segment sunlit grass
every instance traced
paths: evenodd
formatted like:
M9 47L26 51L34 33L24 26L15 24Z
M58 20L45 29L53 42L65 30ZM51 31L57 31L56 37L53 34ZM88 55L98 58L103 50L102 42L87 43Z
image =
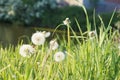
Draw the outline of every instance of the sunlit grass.
M83 41L78 43L71 40L70 49L69 47L70 51L69 54L66 54L66 58L64 61L60 62L56 62L53 57L55 53L56 52L60 50L64 50L63 51L67 49L67 41L65 40L63 41L59 40L60 43L59 44L61 45L58 50L54 51L52 51L48 54L50 54L44 65L42 64L45 57L48 53L48 50L49 46L47 42L45 45L38 48L36 49L38 50L37 53L28 58L25 58L20 55L19 52L20 45L18 45L15 49L11 46L8 48L3 49L1 46L0 55L0 79L3 80L9 80L13 79L20 80L54 80L67 80L65 79L72 80L89 80L87 79L94 80L119 80L120 78L120 70L119 72L120 66L120 53L118 48L118 44L117 44L113 41L111 36L106 35L101 46L99 46L100 42L98 38L98 42L96 38L95 38L91 40L91 39L87 37L86 41Z
M113 39L120 34L119 33L118 30L112 31L112 28L110 28L110 22L107 29L103 28L106 26L101 25L100 29L97 31L100 31L91 35L93 36L88 35L90 31L91 33L90 23L89 21L86 17L87 21L87 25L86 25L88 30L86 32L82 32L80 28L80 26L77 20L76 21L77 26L78 24L79 33L80 31L79 36L71 27L69 22L67 25L67 39L66 37L65 39L66 35L62 35L56 37L56 39L59 43L59 48L55 50L51 50L49 42L46 42L42 45L38 45L33 47L37 50L34 54L29 57L23 57L19 54L19 50L22 44L23 43L16 45L18 46L14 47L11 45L7 48L3 48L1 44L0 49L0 80L120 80L120 55L119 42ZM60 61L61 62L56 62L54 58L54 53L61 51L65 53L65 59ZM29 44L33 45L31 42ZM86 12L86 16L88 17L87 14ZM73 35L69 34L72 33Z

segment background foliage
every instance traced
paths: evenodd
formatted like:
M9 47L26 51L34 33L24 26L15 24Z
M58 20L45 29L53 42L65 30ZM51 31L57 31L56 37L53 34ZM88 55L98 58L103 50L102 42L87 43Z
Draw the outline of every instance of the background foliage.
M0 21L4 21L13 22L15 21L24 23L25 24L29 24L33 21L38 19L39 21L41 16L42 16L45 9L52 9L56 7L56 0L0 0L0 7L1 5L0 10Z
M54 28L61 23L62 23L63 20L67 17L69 17L71 21L72 28L77 31L78 29L78 27L77 27L75 19L77 19L80 24L81 27L83 31L86 31L86 17L84 12L82 8L77 6L70 6L68 7L60 8L52 10L46 10L43 16L42 17L42 21L39 23L41 23L40 26L48 27L53 28ZM99 17L100 15L103 20L105 26L107 27L108 24L110 20L112 13L113 12L109 13L100 13L102 14L95 13L95 14L94 16L94 11L90 9L88 10L87 10L90 23L91 23L91 28L95 29L94 28L94 21L93 17L95 17L95 22L98 29L101 24L101 21L100 21ZM114 27L114 26L117 27L119 26L114 25L120 21L120 16L118 16L119 14L119 12L116 12L111 23L111 26ZM65 26L61 27L58 29L62 29L64 28L65 30L65 27L63 27Z
M0 20L1 22L17 24L22 24L26 26L32 26L48 28L54 28L61 23L67 17L69 17L72 23L71 24L74 30L78 30L75 20L75 18L77 19L80 24L83 31L86 31L86 20L84 12L82 8L77 6L71 6L61 7L57 7L58 3L57 4L56 0L0 0ZM95 16L95 21L97 26L99 27L100 23L101 24L100 20L98 16L99 14L93 15L94 10L87 10L89 18L90 24L91 22L91 28L94 25L93 16ZM105 25L108 25L108 23L110 19L112 13L102 13L100 15L103 19ZM114 16L113 20L111 24L111 26L116 26L116 22L117 23L118 23L117 25L119 25L120 16L119 15L118 17L119 13L116 13ZM64 26L59 29L65 29L65 27ZM91 0L91 2L94 2L94 0ZM96 0L97 3L98 0Z

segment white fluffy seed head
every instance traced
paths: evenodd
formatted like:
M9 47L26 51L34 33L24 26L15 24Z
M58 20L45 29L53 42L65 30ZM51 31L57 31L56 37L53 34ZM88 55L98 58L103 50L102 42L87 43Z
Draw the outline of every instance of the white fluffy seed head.
M63 22L64 25L67 25L71 23L69 18L66 18Z
M56 39L52 40L50 42L50 49L52 50L56 50L59 46L58 41L57 43Z
M14 10L10 10L8 13L8 15L10 15L14 16L15 15L15 11Z
M120 45L119 44L118 49L120 49Z
M35 49L33 48L34 47L28 44L23 44L20 48L19 52L21 56L26 57L32 56L30 55L35 53Z
M32 35L31 39L33 43L33 44L38 45L43 45L45 41L45 37L43 33L41 32L37 32Z
M59 51L60 52L55 53L54 58L56 62L60 62L64 60L65 58L65 54L63 52Z
M49 32L44 31L42 32L46 38L49 37L51 33Z
M88 34L88 35L90 38L91 39L95 38L97 34L97 32L95 31L90 31Z

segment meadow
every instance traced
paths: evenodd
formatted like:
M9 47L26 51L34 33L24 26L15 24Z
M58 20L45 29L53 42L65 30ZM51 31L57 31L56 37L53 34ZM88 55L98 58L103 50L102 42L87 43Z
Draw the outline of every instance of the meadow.
M120 80L120 43L118 38L120 34L119 35L119 30L113 30L111 26L110 25L112 21L113 15L114 17L114 11L109 22L107 28L104 26L104 22L103 22L101 17L99 16L100 22L101 20L101 25L97 31L95 21L94 19L94 30L91 30L91 26L88 17L87 12L83 6L84 11L86 15L86 25L87 31L83 32L80 27L79 22L75 20L79 30L80 31L76 33L72 28L70 24L73 23L67 18L65 19L62 24L58 25L55 30L55 31L60 27L64 25L67 27L66 34L61 36L58 35L53 39L49 41L46 41L48 37L55 36L55 34L53 33L48 32L44 31L38 31L32 34L29 44L23 44L22 42L15 47L14 48L11 44L8 48L3 48L1 44L0 47L0 80Z

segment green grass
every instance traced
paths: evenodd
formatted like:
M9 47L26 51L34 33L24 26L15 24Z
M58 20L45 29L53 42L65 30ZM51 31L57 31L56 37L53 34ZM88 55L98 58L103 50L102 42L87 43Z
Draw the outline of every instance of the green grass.
M76 34L74 30L72 29L70 23L67 27L67 40L65 39L66 35L59 36L59 35L56 37L58 41L60 46L58 47L60 48L55 51L50 51L49 54L50 54L48 58L46 59L45 59L48 54L49 44L49 42L45 42L44 46L40 46L36 47L36 54L32 55L31 57L27 58L22 57L19 53L19 49L22 44L23 43L19 44L14 48L11 44L8 48L3 48L1 44L0 49L0 80L120 80L120 51L118 48L118 42L113 39L118 35L119 37L119 33L117 30L113 31L112 30L109 26L111 22L109 24L107 28L102 24L97 35L92 39L88 36L88 34L91 30L89 20L87 20L87 32L82 32L81 28L76 20L79 30L80 33ZM53 57L56 51L67 51L65 60L61 62L56 62ZM70 32L74 34L71 36ZM44 62L42 61L47 60ZM86 15L87 17L87 12ZM77 34L82 34L80 35Z
M117 46L118 45L114 43L112 39L112 35L108 37L108 35L106 35L101 45L100 46L101 37L99 37L97 41L97 39L92 40L88 38L87 41L84 41L77 43L71 40L71 42L69 50L69 54L70 55L66 54L67 55L65 60L59 63L55 62L54 58L53 60L54 51L50 53L50 55L47 60L43 68L42 63L44 59L44 58L47 54L48 50L48 44L46 43L43 48L44 49L39 48L36 54L35 54L29 58L25 58L20 55L19 52L19 44L15 49L11 46L8 48L3 49L1 46L0 55L0 80L89 80L119 80L120 78L120 61L119 50ZM65 39L64 41L59 40L60 44L60 48L59 49L61 50L65 49L63 48L64 46L67 50L67 44L68 44ZM37 60L36 58L37 56Z

